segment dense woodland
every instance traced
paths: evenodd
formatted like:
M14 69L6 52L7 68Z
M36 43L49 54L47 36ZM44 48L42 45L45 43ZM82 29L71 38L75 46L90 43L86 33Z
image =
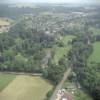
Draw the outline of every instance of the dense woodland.
M71 62L72 65L73 63L73 69L76 74L77 78L77 79L81 84L88 92L92 94L95 100L99 100L100 98L100 77L99 72L100 74L100 67L99 69L100 63L95 63L95 62L93 63L92 61L91 65L88 65L88 59L91 54L92 54L93 50L93 46L92 44L97 41L100 41L100 39L95 38L95 36L93 36L92 32L89 31L87 27L89 26L85 25L86 29L85 27L84 34L82 34L72 41L72 45L73 47L71 51L70 50L68 57L69 55L69 59Z
M41 72L42 59L46 56L44 49L45 48L50 46L54 40L54 37L51 37L47 35L42 32L38 32L37 30L31 29L25 29L24 21L21 21L21 22L17 24L7 33L0 34L0 66L1 64L0 69L3 71L7 70L12 71L19 71L36 72Z

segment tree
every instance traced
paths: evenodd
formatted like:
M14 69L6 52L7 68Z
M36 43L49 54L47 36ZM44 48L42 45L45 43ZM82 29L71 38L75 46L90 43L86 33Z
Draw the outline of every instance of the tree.
M46 74L43 76L47 76L45 77L49 79L55 84L56 84L62 79L64 72L65 71L63 67L59 66L60 65L51 64L51 66L49 66L46 70L44 74Z

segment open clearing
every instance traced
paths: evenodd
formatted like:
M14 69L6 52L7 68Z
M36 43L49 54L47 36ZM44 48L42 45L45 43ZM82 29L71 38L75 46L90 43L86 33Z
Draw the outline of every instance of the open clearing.
M76 37L71 35L67 35L65 36L60 40L64 43L64 47L60 47L56 46L54 48L55 52L54 61L55 63L59 63L58 62L62 57L68 53L71 48L71 46L72 45L68 44L71 40L72 42L73 37L74 38Z
M69 45L68 47L55 47L55 51L54 62L57 63L58 63L58 62L70 49Z
M0 94L0 100L44 100L46 93L51 89L52 89L53 86L48 82L42 78L38 76L34 76L22 75L16 75L16 77L5 89L4 88Z
M89 63L93 62L98 63L100 63L100 42L97 42L93 44L94 50L92 54L89 58Z

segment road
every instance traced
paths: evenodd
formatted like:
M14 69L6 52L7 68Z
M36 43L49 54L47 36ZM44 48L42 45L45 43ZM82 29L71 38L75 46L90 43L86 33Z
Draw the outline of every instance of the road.
M49 99L52 100L56 100L56 95L59 89L60 90L61 89L64 83L68 77L71 72L71 68L69 68L64 74L63 78L59 84L57 86L51 98Z

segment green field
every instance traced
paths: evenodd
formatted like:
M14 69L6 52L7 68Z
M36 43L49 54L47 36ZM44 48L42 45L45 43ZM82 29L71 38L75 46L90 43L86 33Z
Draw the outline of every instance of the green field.
M91 27L93 28L88 29L93 32L94 35L100 35L100 29L99 28L95 28Z
M2 74L0 78L0 82L1 82L0 87L4 86L2 84L4 83L1 81L1 79L6 81L4 82L8 82L9 79L10 83L10 84L6 86L7 87L3 89L0 93L0 100L44 100L45 96L48 91L52 89L53 86L48 82L42 78L40 77L33 76L23 75L16 75L16 77L11 83L10 79L5 78L5 74ZM13 77L12 75L8 75L6 74L7 76L12 77Z
M71 48L71 45L68 44L68 42L72 41L73 37L74 38L76 37L71 35L67 35L65 36L60 40L63 42L65 46L64 47L60 47L56 46L54 48L55 53L54 60L55 63L59 63L58 62L64 55L68 53L68 52Z
M100 42L97 42L93 44L94 49L92 55L90 56L88 62L89 60L89 63L93 62L98 63L100 63Z
M9 82L12 82L16 76L15 75L5 74L0 73L0 91L1 91L11 83Z

